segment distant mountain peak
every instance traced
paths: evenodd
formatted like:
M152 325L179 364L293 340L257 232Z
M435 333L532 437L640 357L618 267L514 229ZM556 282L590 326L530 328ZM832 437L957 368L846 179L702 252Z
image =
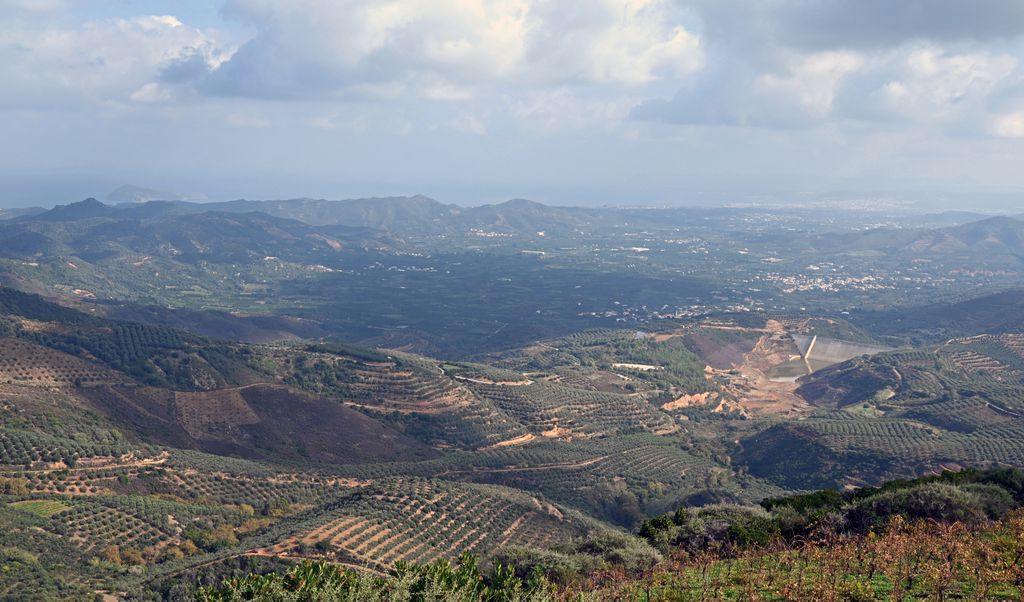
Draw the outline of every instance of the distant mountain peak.
M206 200L207 196L200 194L171 192L147 188L131 185L123 185L112 191L106 196L107 200L118 203L142 203L152 201L187 201Z
M500 206L513 207L547 207L547 206L533 200L522 198L514 198L501 203Z
M47 213L52 213L56 212L68 214L84 214L89 212L102 211L109 209L111 207L92 197L89 197L80 201L67 204L68 205L57 205Z
M42 213L25 217L19 219L29 219L43 221L72 221L100 217L106 217L115 211L112 207L108 206L94 198L90 197L81 201L63 205L58 205L51 209Z

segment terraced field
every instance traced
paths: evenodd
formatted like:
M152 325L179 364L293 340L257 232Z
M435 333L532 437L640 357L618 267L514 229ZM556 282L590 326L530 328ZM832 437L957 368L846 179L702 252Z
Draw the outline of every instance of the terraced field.
M405 432L430 445L441 448L478 449L526 435L523 427L493 405L475 394L466 386L468 381L459 381L447 375L438 363L402 354L368 358L348 353L327 353L318 351L310 354L278 353L275 357L285 382L338 400L351 407L399 425Z
M540 382L520 386L494 385L470 383L472 390L524 425L534 434L550 437L587 437L644 432L663 435L675 432L678 428L673 419L655 408L642 397L599 392L563 386L555 383Z
M276 500L287 500L292 503L315 504L324 500L333 492L346 490L349 484L322 478L296 479L280 478L262 478L250 475L222 472L210 473L193 469L170 469L161 472L160 479L171 490L188 492L189 497L196 499L202 498L226 505L249 504L255 506L261 506Z
M36 385L55 386L106 384L124 382L123 375L91 362L24 340L4 337L0 339L0 382L20 383Z
M672 438L641 434L612 438L577 440L572 442L550 441L518 449L496 450L463 467L452 466L436 474L445 478L510 486L523 490L541 492L549 499L578 509L590 515L604 515L627 524L630 519L625 515L615 517L617 507L628 498L649 512L658 512L686 499L710 501L749 501L776 494L780 489L753 478L737 479L723 466L714 460L682 450Z
M1004 372L1008 369L1007 365L989 356L972 351L958 351L950 354L952 361L959 367L964 370L986 372L992 374L999 374Z
M94 442L86 442L80 443L40 432L16 429L2 429L0 433L0 465L9 465L35 467L43 467L50 464L66 465L84 459L95 458L101 461L111 461L132 452L136 447L124 442L115 442L107 444Z
M437 364L411 356L396 354L369 359L341 351L334 353L312 348L304 353L285 352L274 355L284 379L306 389L332 395L353 404L363 404L382 410L423 413L439 413L461 406L470 405L473 401L472 395L464 388L445 375Z
M90 552L115 542L117 545L141 550L148 548L162 548L176 538L176 531L166 517L161 521L154 522L122 509L97 503L76 502L70 509L51 517L52 530L79 546L83 552Z
M808 426L821 433L824 441L831 447L838 450L858 452L869 452L896 459L899 463L908 466L935 466L961 463L968 465L992 463L1017 466L1024 460L1024 423L1017 421L998 426L990 425L983 429L968 433L945 430L911 420L880 420L868 422L853 420L836 421L816 421Z
M13 337L0 338L0 375L11 375L0 387L0 546L17 548L54 567L73 564L87 579L69 584L52 567L36 590L91 594L109 586L128 590L199 571L300 558L320 558L369 571L385 571L397 561L425 562L469 552L488 557L504 546L548 547L616 527L635 530L644 519L683 506L729 502L749 504L796 489L875 482L879 479L972 464L1024 464L1024 336L987 335L852 359L781 387L794 413L727 411L778 392L755 378L800 354L782 322L759 324L752 318L714 318L647 331L603 329L545 341L463 363L328 342L244 346L214 342L169 329L83 319L83 325L19 322ZM839 321L816 323L793 317L788 328L814 336L856 341L859 334Z
M569 538L582 536L594 526L547 503L530 496L510 490L415 479L395 479L366 487L350 497L325 508L315 519L309 519L303 532L256 551L261 554L325 555L347 563L384 570L398 561L425 562L440 558L456 559L463 550L485 556L502 546L510 544L544 546Z
M209 392L175 392L175 404L178 420L192 438L201 439L219 430L236 426L251 425L260 423L260 418L245 401L241 389L223 389Z

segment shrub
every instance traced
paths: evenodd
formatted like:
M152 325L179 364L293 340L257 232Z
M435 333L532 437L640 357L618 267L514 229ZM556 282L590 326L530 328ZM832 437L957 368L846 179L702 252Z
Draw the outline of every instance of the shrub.
M855 502L846 512L846 518L849 529L857 533L866 533L870 531L880 531L885 528L891 518L898 515L911 520L928 519L944 522L960 521L966 523L975 523L985 519L986 514L978 495L965 491L955 486L943 483L927 483L906 489L888 492Z
M507 546L496 553L493 558L496 565L511 567L517 577L521 579L527 579L533 575L542 575L547 579L555 583L564 584L596 571L599 567L598 559L584 555L574 554L545 549L521 546Z
M19 496L28 494L28 481L23 478L12 478L0 477L0 494L7 495L12 495Z
M475 557L464 554L456 565L443 559L427 565L398 564L389 576L382 578L371 577L322 562L305 562L285 574L252 575L226 581L221 587L200 589L195 598L201 602L224 602L240 600L329 600L339 602L369 602L389 600L442 600L454 602L475 602L483 600L537 602L554 600L551 586L541 579L521 580L508 569L499 566L487 582L483 579Z
M112 564L120 565L122 562L121 552L119 547L115 545L106 546L101 553L101 559Z
M985 483L970 483L960 486L961 490L977 496L987 517L991 519L1000 519L1017 506L1012 494L1001 486Z
M7 565L7 563L19 563L33 565L38 563L38 556L22 549L13 547L0 548L0 565Z
M592 536L574 544L567 544L551 549L542 549L518 546L509 546L501 549L492 557L495 565L513 568L515 575L522 579L537 575L557 583L567 583L577 578L587 576L601 569L613 566L632 574L638 574L650 568L662 560L661 554L643 541L624 533L607 532Z
M672 515L646 521L639 534L664 552L673 547L678 547L692 553L709 549L740 548L767 544L781 534L778 526L773 520L771 515L762 508L727 504L718 504L695 509L679 509Z

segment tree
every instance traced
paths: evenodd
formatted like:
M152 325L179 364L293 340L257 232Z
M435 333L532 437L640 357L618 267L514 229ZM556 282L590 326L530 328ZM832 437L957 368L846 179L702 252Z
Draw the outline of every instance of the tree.
M126 564L137 566L145 565L145 561L143 555L140 550L134 548L130 548L121 552L120 556L122 561Z
M0 494L7 495L28 495L28 481L23 478L0 478Z
M198 553L198 548L195 543L190 540L186 539L178 547L185 556L191 556Z
M122 564L122 558L120 548L116 545L109 545L102 550L101 554L101 558L105 561L110 563L119 565Z

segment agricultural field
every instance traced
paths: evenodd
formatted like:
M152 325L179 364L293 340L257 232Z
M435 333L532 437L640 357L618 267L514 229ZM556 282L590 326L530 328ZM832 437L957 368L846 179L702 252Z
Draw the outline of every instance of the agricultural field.
M55 500L25 500L21 501L8 503L8 507L14 509L41 517L48 518L55 514L57 514L69 509L70 507L59 501Z
M526 427L532 434L545 437L580 438L647 432L663 435L675 432L678 428L672 418L659 411L641 396L589 391L547 382L524 385L492 385L472 383L471 387L474 392Z
M859 486L965 466L1024 466L1024 336L1011 332L979 334L920 345L876 337L843 318L750 312L581 329L561 335L551 330L520 345L440 358L416 353L430 339L413 332L378 340L382 347L354 345L327 338L248 344L217 340L162 325L119 322L74 311L34 297L1 294L0 366L0 556L15 559L10 574L42 597L135 592L206 571L218 576L244 568L320 560L375 575L387 574L396 564L456 561L466 551L488 562L508 554L566 553L564 543L612 539L643 548L635 535L647 520L676 508L747 504L813 488ZM0 594L12 584L0 574Z
M24 340L9 338L0 338L0 382L58 386L76 384L80 386L118 383L124 380L124 376L95 363L89 362L56 350Z
M293 527L301 532L254 552L258 554L334 558L344 563L384 571L396 562L428 562L441 558L454 559L465 551L485 556L506 545L523 545L541 547L599 530L598 524L547 502L511 490L473 485L461 485L431 480L399 478L383 481L357 490L352 494L318 510L316 517L298 521ZM465 521L462 516L476 516L479 520Z

